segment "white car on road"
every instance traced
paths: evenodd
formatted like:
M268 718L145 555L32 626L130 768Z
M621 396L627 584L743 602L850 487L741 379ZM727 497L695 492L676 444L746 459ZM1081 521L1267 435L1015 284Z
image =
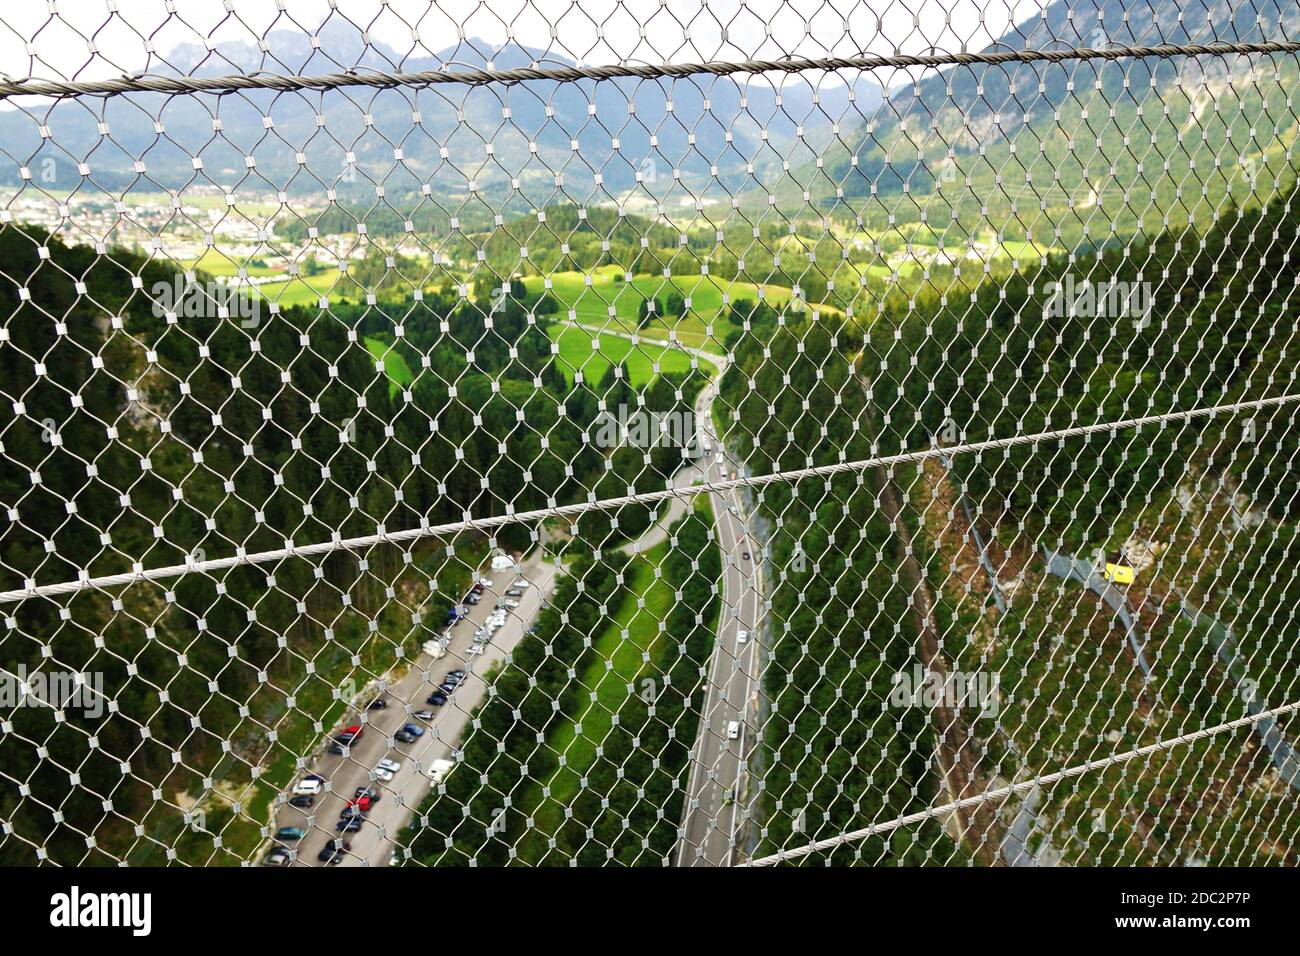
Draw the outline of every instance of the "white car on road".
M735 740L739 738L740 734L740 722L733 720L728 723L727 730L727 736L729 740Z
M749 631L744 629L737 630L736 639L736 644L741 645L747 643L750 635Z

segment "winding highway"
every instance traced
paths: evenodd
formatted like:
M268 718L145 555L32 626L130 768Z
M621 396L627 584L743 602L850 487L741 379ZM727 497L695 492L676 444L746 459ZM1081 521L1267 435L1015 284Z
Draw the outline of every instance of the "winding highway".
M710 495L722 561L722 607L713 653L708 666L700 724L691 758L677 863L682 866L727 866L736 863L744 817L746 770L756 739L757 699L761 660L759 648L761 599L758 543L748 534L741 502L735 489ZM701 394L696 416L702 445L715 449L711 461L719 479L739 470L714 433L711 415L717 384L711 382Z
M709 493L723 566L720 620L710 661L707 665L701 718L689 765L687 790L676 861L679 866L728 866L736 863L746 818L746 773L757 736L756 720L761 662L761 554L747 527L746 514L737 490ZM728 361L725 357L671 341L573 322L569 323L594 335L611 335L641 344L686 351L701 365L712 364L719 372L697 397L695 412L697 449L707 450L697 462L680 470L674 478L674 487L685 489L702 480L722 480L742 471L720 440L713 425L713 403ZM690 505L690 495L671 498L667 510L644 536L631 546L634 551L645 551L667 537L668 530Z

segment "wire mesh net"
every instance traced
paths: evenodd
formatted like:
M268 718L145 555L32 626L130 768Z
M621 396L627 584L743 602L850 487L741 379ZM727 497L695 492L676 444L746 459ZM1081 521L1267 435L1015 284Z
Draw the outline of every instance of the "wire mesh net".
M370 865L1263 865L1295 862L1297 658L1294 181L1296 11L1277 4L970 3L632 2L98 4L56 0L3 12L0 163L0 859L9 864ZM1086 54L1161 45L1228 44L1211 52ZM871 53L890 63L825 69L816 60ZM572 69L577 78L493 79L516 69ZM917 67L907 56L967 54L976 60ZM21 92L41 80L74 84L58 96ZM602 64L651 73L597 78ZM151 91L160 77L195 88Z

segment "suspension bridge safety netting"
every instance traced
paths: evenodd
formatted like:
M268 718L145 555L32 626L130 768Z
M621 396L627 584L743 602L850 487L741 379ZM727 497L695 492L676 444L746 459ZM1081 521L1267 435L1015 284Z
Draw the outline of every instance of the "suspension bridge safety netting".
M1295 863L1298 850L1296 400L1295 136L1300 13L1284 4L855 0L592 0L79 3L9 5L0 33L0 860L7 864L367 865L1130 865Z

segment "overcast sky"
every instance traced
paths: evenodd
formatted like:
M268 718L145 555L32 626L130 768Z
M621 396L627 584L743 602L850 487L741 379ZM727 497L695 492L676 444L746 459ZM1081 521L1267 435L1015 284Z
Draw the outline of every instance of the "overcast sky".
M587 63L683 61L839 55L981 48L1002 34L1008 24L1036 13L1047 0L1014 0L990 5L982 0L663 0L507 0L336 0L333 15L326 0L283 0L283 12L270 0L174 0L178 15L168 16L165 0L55 0L56 17L44 2L7 0L0 15L0 70L16 78L27 75L96 78L144 68L148 42L162 55L181 44L255 40L273 28L311 34L330 15L337 23L344 16L402 54L428 56L455 44L459 34L497 44L513 41L562 53Z

